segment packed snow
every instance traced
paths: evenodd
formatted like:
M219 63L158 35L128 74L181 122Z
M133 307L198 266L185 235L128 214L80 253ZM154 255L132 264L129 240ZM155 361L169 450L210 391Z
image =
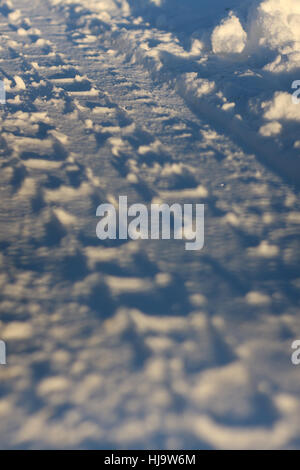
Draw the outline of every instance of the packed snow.
M0 102L0 192L1 196L0 223L0 340L7 344L7 365L0 365L0 447L4 449L58 448L79 449L300 449L300 367L292 363L292 343L300 337L300 241L299 236L300 134L300 0L123 0L0 0L0 79L5 85L6 103ZM121 195L127 195L130 203L205 203L205 242L202 251L185 252L183 240L99 240L96 236L96 210L100 203L111 203L116 209Z

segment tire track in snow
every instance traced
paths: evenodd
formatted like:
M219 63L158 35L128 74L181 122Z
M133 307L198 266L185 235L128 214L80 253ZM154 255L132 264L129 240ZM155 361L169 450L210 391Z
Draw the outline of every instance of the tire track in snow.
M283 331L295 335L295 292L291 282L297 275L296 260L292 260L294 236L297 226L288 226L288 236L281 229L298 209L292 192L251 157L247 156L227 138L217 133L206 123L194 117L181 99L166 86L156 83L138 66L111 52L102 35L90 42L81 11L77 11L79 22L71 41L65 37L68 18L37 2L25 5L20 1L14 1L21 12L9 11L11 28L5 31L10 46L1 66L12 86L7 107L2 117L5 190L8 194L1 216L7 221L8 207L15 222L8 230L12 242L7 247L7 232L2 240L4 263L9 273L4 276L5 313L1 327L11 339L18 335L18 322L28 324L21 343L15 343L10 359L15 366L14 373L5 377L6 385L1 396L0 411L13 410L1 418L7 446L86 447L100 446L207 447L227 448L231 446L268 447L291 446L300 429L296 419L299 414L296 372L274 366L273 359L262 356L267 347L282 358L283 351L274 347ZM160 247L156 244L128 243L120 247L99 245L92 233L83 229L95 226L94 211L97 204L124 191L136 202L158 197L171 200L182 197L182 191L200 186L207 190L208 247L205 252L191 256L171 243ZM264 296L253 295L247 296L248 290L264 291ZM209 395L202 394L208 383L211 387Z

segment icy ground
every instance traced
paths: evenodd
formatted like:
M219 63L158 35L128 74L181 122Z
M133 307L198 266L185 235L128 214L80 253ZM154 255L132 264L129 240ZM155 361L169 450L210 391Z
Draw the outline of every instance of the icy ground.
M299 198L300 105L293 104L291 82L300 79L300 0L98 0L0 1L0 79L5 81L7 100L0 108L0 186L1 311L0 338L7 343L7 366L0 366L0 448L141 448L206 449L300 448L300 368L291 363L291 343L300 337L299 299L300 295ZM181 241L155 241L101 242L95 237L96 209L100 203L117 201L120 195L128 195L130 203L159 201L205 203L205 248L201 251L186 252Z

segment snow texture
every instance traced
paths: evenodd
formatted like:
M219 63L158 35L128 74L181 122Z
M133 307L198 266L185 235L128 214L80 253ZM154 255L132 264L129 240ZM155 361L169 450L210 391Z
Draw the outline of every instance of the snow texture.
M0 263L0 339L7 343L7 365L0 367L0 448L135 449L300 449L300 369L291 363L291 343L300 337L299 301L300 297L299 191L300 179L300 106L293 98L292 83L300 79L300 2L296 0L55 0L0 0L0 79L5 83L6 103L0 104ZM97 205L109 202L117 207L118 195L127 195L130 203L205 203L205 246L200 252L186 252L181 240L98 240L95 233Z

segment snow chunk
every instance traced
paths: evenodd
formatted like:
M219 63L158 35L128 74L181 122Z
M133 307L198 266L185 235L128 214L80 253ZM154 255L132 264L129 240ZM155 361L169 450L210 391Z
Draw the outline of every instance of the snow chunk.
M300 106L294 104L292 100L291 94L286 92L276 92L273 97L272 101L264 102L262 104L262 109L264 109L264 118L271 121L274 120L300 121Z
M259 5L251 22L251 40L259 44L275 50L283 46L300 41L300 2L293 0L265 0ZM297 48L299 51L299 43Z
M191 72L186 74L185 73L185 78L184 83L186 91L189 93L191 92L199 98L200 98L204 95L207 95L213 92L215 88L215 82L207 80L207 79L198 78L198 74L195 72Z
M56 392L56 393L66 389L69 385L69 383L67 379L63 377L51 377L44 380L40 383L38 387L38 391L39 395L47 395L45 394Z
M241 53L244 49L246 44L247 38L247 34L244 30L242 26L238 17L237 17L231 12L228 18L222 21L220 25L215 28L212 34L212 45L214 53L219 54L224 54Z
M272 245L268 243L268 242L264 240L258 246L254 248L251 248L247 251L249 251L250 256L253 256L265 258L273 258L279 255L279 249L276 245ZM254 296L252 295L251 294L249 298L248 296L248 301L250 298L250 304L251 302L251 298L253 301Z
M280 134L280 133L282 130L282 125L277 121L273 121L271 122L266 124L262 126L261 127L259 130L260 135L261 135L264 137L269 137Z
M254 14L251 16L249 30L249 45L251 50L256 51L265 48L279 53L275 60L265 66L265 70L277 73L291 71L299 67L300 41L300 2L293 0L264 0L257 8Z
M265 294L255 291L250 291L246 296L246 302L251 305L256 305L256 306L269 304L271 300L269 296Z
M7 340L23 340L32 336L33 333L32 328L30 325L23 322L12 322L6 326L3 332L3 337Z
M16 82L15 90L25 90L26 88L26 86L23 80L20 76L14 76L15 84Z

